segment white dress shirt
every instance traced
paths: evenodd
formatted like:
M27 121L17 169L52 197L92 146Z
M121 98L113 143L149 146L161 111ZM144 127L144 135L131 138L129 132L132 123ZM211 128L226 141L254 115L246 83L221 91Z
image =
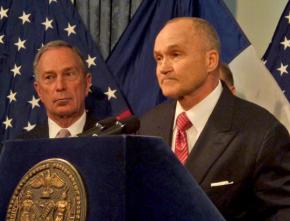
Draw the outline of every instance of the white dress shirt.
M68 129L71 135L71 136L75 136L80 133L83 132L84 127L86 120L86 111L84 111L84 112L80 118L74 123L69 127L65 129ZM49 118L48 118L49 136L49 138L55 138L58 132L63 128L61 127L52 120Z
M194 146L204 127L214 108L222 92L222 87L221 82L219 82L216 88L206 97L204 99L189 110L185 111L188 118L191 122L193 126L187 130L186 130L189 153L190 153ZM175 151L175 142L177 130L176 123L176 119L178 115L184 111L179 102L177 102L175 113L174 123L173 127L172 146L172 150Z

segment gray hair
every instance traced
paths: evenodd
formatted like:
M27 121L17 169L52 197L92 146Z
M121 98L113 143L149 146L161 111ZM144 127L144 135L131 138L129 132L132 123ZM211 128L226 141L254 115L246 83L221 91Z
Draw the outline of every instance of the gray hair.
M214 49L221 53L221 46L220 39L214 27L206 20L201 18L195 17L178 17L170 20L164 25L164 27L168 24L179 21L184 20L188 20L192 22L192 27L196 32L201 33L205 40L207 45L208 45L209 49Z
M42 55L47 51L52 48L63 48L61 47L69 48L76 54L79 59L82 71L85 73L89 73L89 70L86 64L86 62L84 58L79 49L73 46L67 42L62 40L55 40L49 42L42 47L41 48L37 53L34 59L33 64L33 71L35 75L35 79L39 78L38 77L38 73L37 69L38 63Z

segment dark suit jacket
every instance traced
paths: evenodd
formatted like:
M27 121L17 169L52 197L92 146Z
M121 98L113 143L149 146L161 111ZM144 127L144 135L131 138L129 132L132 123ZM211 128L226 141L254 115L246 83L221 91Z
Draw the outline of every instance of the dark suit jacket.
M189 156L185 165L190 172L227 220L290 220L290 144L288 131L270 114L262 108L256 105L240 99L232 95L228 90L224 88L221 96L202 132ZM141 126L139 134L161 136L170 146L172 138L172 131L176 102L170 101L160 105L145 115L141 120ZM234 183L229 185L211 187L211 183L221 182L226 180Z
M28 132L26 132L17 137L17 139L28 139L45 138L49 138L49 135L48 122L45 122L45 123L38 125L32 130ZM83 132L95 126L95 124L97 121L96 119L89 115L88 114L86 120L85 124Z

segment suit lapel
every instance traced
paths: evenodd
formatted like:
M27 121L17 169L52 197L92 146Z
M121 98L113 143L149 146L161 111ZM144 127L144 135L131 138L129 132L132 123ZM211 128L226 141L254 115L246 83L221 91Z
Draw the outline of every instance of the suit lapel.
M46 123L39 125L36 126L35 129L34 129L29 133L26 134L29 135L25 138L35 139L33 138L48 138L49 136L48 124L46 121Z
M203 180L207 174L214 163L218 160L225 150L230 142L234 137L236 135L237 131L232 130L232 123L234 103L234 97L227 89L223 89L222 94L218 102L206 124L202 132L189 156L186 163L186 166L191 173L195 178L197 182L201 184Z
M96 126L95 125L97 121L94 117L89 114L87 114L86 121L84 127L83 132L92 128Z
M176 101L171 100L167 102L162 106L162 110L159 113L161 114L155 119L159 122L156 123L157 127L156 129L153 129L153 131L159 131L160 134L157 135L163 137L164 141L170 146L171 146L172 140L172 130L175 112Z

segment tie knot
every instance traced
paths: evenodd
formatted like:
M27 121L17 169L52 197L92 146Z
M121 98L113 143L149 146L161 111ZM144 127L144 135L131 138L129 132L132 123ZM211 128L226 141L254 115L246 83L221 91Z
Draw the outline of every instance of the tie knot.
M185 112L182 112L182 113L178 115L176 122L176 125L179 130L184 131L185 131L191 127L192 125L191 121L189 120Z
M69 130L64 128L60 130L59 131L56 136L56 138L60 138L69 137L71 134Z

